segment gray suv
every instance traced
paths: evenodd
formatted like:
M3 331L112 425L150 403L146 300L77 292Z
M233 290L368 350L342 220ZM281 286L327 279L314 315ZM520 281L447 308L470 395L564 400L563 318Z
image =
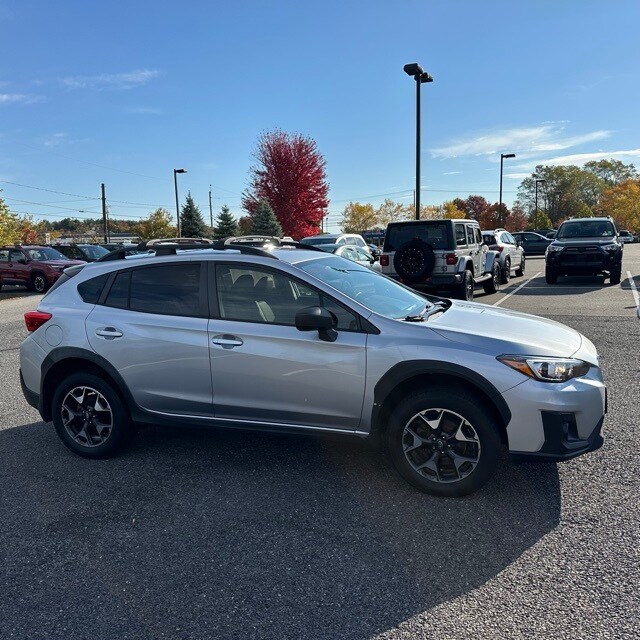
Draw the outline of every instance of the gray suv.
M501 282L506 285L509 281L513 272L516 277L520 277L524 275L525 269L525 252L518 241L505 229L501 228L489 231L483 231L482 235L484 243L492 250L498 253L497 260L500 266L501 274Z
M607 394L594 345L577 331L549 320L484 305L425 296L349 260L294 243L264 248L220 242L208 245L151 242L139 247L152 252L128 256L125 248L98 261L69 268L34 310L24 316L29 333L20 350L20 379L25 397L47 422L51 420L62 442L75 453L90 458L107 457L122 449L140 424L258 429L276 432L326 433L365 437L386 448L398 472L416 488L442 496L466 495L483 485L501 462L503 450L530 459L561 461L599 448Z

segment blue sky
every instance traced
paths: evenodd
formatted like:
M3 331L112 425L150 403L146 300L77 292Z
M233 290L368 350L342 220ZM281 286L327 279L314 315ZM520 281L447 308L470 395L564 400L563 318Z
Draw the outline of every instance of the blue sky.
M190 172L179 179L183 196L189 188L205 214L211 182L216 210L226 202L237 215L258 134L276 127L313 136L327 161L331 228L336 228L341 210L349 199L379 203L386 195L409 203L414 180L414 84L401 70L406 62L418 61L436 80L423 88L423 202L433 203L475 192L497 201L500 151L518 154L505 166L505 202L511 202L521 178L539 162L578 164L593 158L613 157L640 165L640 47L637 34L640 4L635 1L450 1L196 2L132 1L88 2L67 0L0 2L0 189L13 210L46 214L51 221L66 215L92 216L99 212L99 202L76 196L98 197L100 183L105 181L112 216L139 217L160 204L174 211L172 168L185 167ZM10 182L72 194L65 195L16 186Z

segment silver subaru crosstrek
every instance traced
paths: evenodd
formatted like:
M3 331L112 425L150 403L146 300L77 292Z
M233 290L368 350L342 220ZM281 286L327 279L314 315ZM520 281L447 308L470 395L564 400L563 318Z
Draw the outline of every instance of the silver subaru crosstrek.
M606 391L594 345L578 332L554 321L489 306L425 296L354 262L294 243L267 248L236 245L229 241L208 245L148 242L151 252L130 256L119 250L94 263L69 268L25 320L30 333L20 348L20 376L25 397L56 430L66 447L89 459L110 456L122 448L141 423L341 434L367 437L386 448L398 472L418 489L444 496L466 495L483 485L503 459L502 452L539 460L566 460L602 446L601 429L606 408Z

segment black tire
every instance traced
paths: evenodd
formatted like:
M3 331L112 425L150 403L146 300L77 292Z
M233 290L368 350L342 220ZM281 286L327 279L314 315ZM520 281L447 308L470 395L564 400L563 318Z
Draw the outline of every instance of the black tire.
M61 381L53 396L52 403L52 413L54 426L62 442L74 453L87 458L105 458L113 456L124 448L129 442L133 431L129 414L119 395L110 383L94 374L78 372L71 375ZM108 430L103 429L102 434L94 427L98 421L106 424L105 411L94 409L92 428L88 431L93 443L90 447L85 437L81 435L84 427L79 428L86 415L79 404L70 406L79 397L83 397L90 404L99 394L105 399L111 415L111 425ZM74 418L62 405L66 401L66 406L76 410ZM84 396L80 396L78 389L90 389L94 394L86 391ZM74 439L71 432L80 431ZM65 426L65 419L70 422L70 426ZM99 407L105 406L103 401ZM93 407L98 408L98 402ZM75 391L75 395L69 395Z
M503 446L492 415L486 408L481 399L463 390L452 390L442 387L436 387L429 389L416 391L402 400L392 413L387 436L387 448L392 461L397 470L405 480L420 490L434 495L450 497L467 495L479 489L489 480L497 468L503 452ZM415 469L426 462L436 468ZM463 430L464 441L455 436ZM419 416L424 411L424 418Z
M622 266L621 268L621 265L616 268L610 271L610 284L612 285L616 285L620 284L621 280Z
M486 294L493 294L499 291L500 287L501 276L500 272L500 268L498 263L494 263L494 265L491 279L483 283L483 287Z
M432 246L421 240L416 239L406 243L395 252L393 263L396 272L405 284L413 284L424 281L426 277L432 273L435 263L435 257Z
M521 277L524 275L525 271L525 267L526 259L524 255L523 254L519 268L515 271L516 278L517 277Z
M46 277L43 273L39 272L34 272L31 277L30 286L29 288L37 293L45 293L50 287Z
M547 267L545 271L545 280L547 284L555 284L557 283L558 275L556 271Z
M467 269L462 275L462 282L454 287L452 290L452 297L461 300L472 301L474 294L474 281L472 272Z
M501 275L501 284L508 284L510 280L511 276L511 265L510 258L507 257L505 260L505 265Z

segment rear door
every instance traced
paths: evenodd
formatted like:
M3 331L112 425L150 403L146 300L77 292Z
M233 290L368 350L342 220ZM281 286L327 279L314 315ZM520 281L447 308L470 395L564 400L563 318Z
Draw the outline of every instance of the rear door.
M21 249L9 249L9 260L8 265L11 278L16 282L23 284L29 283L30 278L30 270L27 264L27 258Z
M481 244L478 243L475 232L475 226L470 224L465 224L466 230L467 243L472 260L476 277L482 275L484 272L484 263L486 259L486 255L481 250Z
M234 263L210 265L211 300L216 302L209 325L209 341L216 417L230 420L304 426L352 431L358 428L361 417L365 385L367 334L361 331L357 316L334 300L280 270L252 264ZM335 342L322 341L316 331L298 331L295 326L295 314L300 308L322 305L336 316L338 337Z
M88 338L93 350L112 364L121 375L138 405L145 409L165 414L192 416L213 416L211 376L208 351L206 265L197 261L181 261L129 268L114 273L105 287L97 304L88 316L85 324Z

